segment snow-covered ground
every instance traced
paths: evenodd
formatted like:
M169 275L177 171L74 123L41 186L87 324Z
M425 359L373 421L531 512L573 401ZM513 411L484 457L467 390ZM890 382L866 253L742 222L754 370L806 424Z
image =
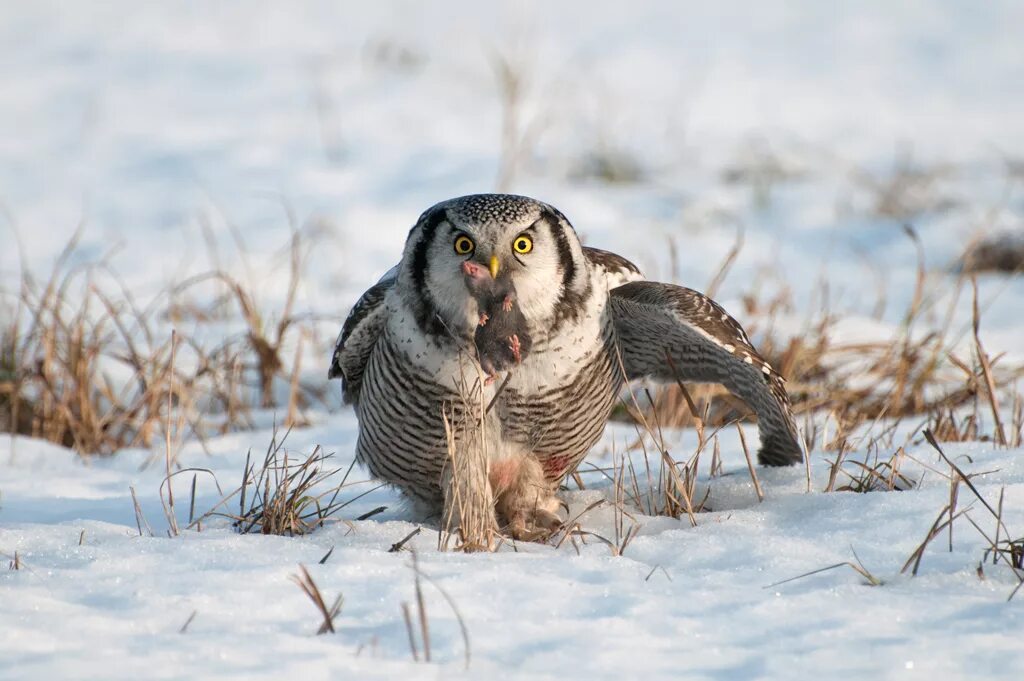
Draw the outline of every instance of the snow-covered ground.
M159 465L138 471L148 452L128 451L85 466L73 452L22 440L3 469L0 547L8 555L17 550L23 567L0 575L3 621L0 649L4 678L113 678L278 677L284 673L305 677L642 678L1015 678L1024 667L1022 600L1005 601L1017 582L1005 567L986 566L984 581L975 574L985 542L962 518L955 527L952 553L945 532L929 546L916 578L899 572L949 498L947 480L912 462L902 470L923 485L912 492L822 494L828 467L817 458L809 494L803 468L759 473L767 498L759 505L735 437L724 437L725 476L702 480L697 496L710 484L709 513L699 513L696 529L684 520L641 517L642 531L618 558L598 539L584 545L506 547L496 554L438 553L436 532L428 530L411 540L423 570L449 593L466 624L470 645L469 671L457 620L439 592L424 586L435 663L412 663L400 604L415 602L410 553L387 551L414 529L389 493L379 489L356 502L341 515L351 519L385 504L390 510L369 520L334 524L301 538L235 534L223 520L169 539L157 492L163 474ZM973 481L993 506L1004 486L1005 523L1013 533L1024 529L1024 450L996 451L983 445L951 445L946 448L968 472L986 472ZM191 446L181 463L213 469L226 492L238 485L246 450L263 451L271 433L251 432L212 440L209 455ZM322 443L344 467L350 461L356 423L342 414L325 426L293 432L287 444L296 455ZM345 595L336 635L315 636L320 621L314 607L289 579L304 563L327 599ZM776 586L771 584L856 557L883 585L872 587L846 567ZM574 514L611 492L595 473L584 475L597 488L565 495ZM583 528L613 539L613 511L606 506L583 517ZM133 485L155 536L139 536L128 485ZM219 498L212 483L199 474L197 512L210 508ZM618 427L592 461L606 466L612 440L621 452L631 433ZM944 472L948 469L926 444L910 446L907 453ZM177 477L177 508L185 521L191 475ZM977 501L970 515L991 535L995 525ZM669 436L674 451L692 451L694 434ZM961 486L961 509L972 496Z
M406 232L422 210L440 199L499 187L503 155L502 63L520 80L511 165L501 187L548 200L566 213L589 244L620 251L655 277L706 287L742 227L744 246L717 296L744 322L742 296L792 294L793 310L775 331L798 333L825 307L841 317L838 342L885 338L902 319L916 274L916 250L901 226L909 222L922 238L933 310L916 330L943 322L955 262L969 239L1024 224L1024 46L1024 4L1006 0L986 3L469 3L2 3L0 23L0 284L4 307L21 266L44 273L77 226L84 225L76 264L105 258L142 302L189 275L219 266L250 284L268 311L285 299L289 212L311 245L297 307L319 319L320 345L308 344L303 380L323 381L328 343L354 298L397 260ZM721 441L727 476L701 479L714 511L689 522L644 517L640 536L617 558L600 542L574 548L528 545L486 556L441 553L430 531L411 540L423 569L451 595L467 625L472 653L468 672L457 621L439 592L425 585L435 663L412 663L400 604L414 601L410 553L386 551L415 527L387 490L375 490L338 516L350 519L384 504L389 510L369 520L335 524L302 538L238 536L223 522L169 539L159 501L160 465L139 469L154 453L133 450L87 461L45 442L0 438L0 552L21 565L0 575L0 678L153 678L274 676L626 678L1019 678L1024 669L1021 597L1005 602L1016 581L1003 567L974 572L985 544L964 519L929 547L916 578L899 572L949 498L948 482L913 462L905 470L925 483L908 493L825 493L828 454L814 452L810 494L803 469L760 473L767 499L757 503L738 443L730 434ZM948 445L991 504L1005 486L1005 521L1011 532L1024 533L1024 452L976 444ZM986 347L1024 361L1023 278L986 276L979 280ZM251 431L184 445L181 464L212 469L227 490L237 485L247 450L263 451L270 432ZM335 403L287 441L296 453L321 443L344 467L352 458L355 418ZM301 562L328 596L346 596L336 635L316 636L317 612L291 580ZM847 567L766 589L770 584L855 557L885 584L873 588ZM613 429L593 457L600 464L629 440L629 430ZM133 486L155 536L138 536L129 486ZM566 497L577 510L608 491L591 473L593 489ZM585 517L587 529L612 534L609 509ZM970 300L963 296L953 320L953 338L967 330ZM219 498L208 477L199 475L198 511ZM928 444L915 443L907 453L945 473ZM181 519L188 483L181 475L175 488ZM994 526L977 503L970 515L989 532ZM693 432L672 434L691 452Z

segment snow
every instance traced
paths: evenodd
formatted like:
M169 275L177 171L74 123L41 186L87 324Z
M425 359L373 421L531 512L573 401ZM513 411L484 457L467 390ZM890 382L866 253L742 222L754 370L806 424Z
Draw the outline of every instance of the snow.
M428 529L411 540L422 569L450 594L469 630L471 661L467 672L457 621L441 596L425 584L435 664L411 662L400 606L414 601L410 553L387 551L416 528L389 492L379 489L345 510L349 519L385 504L389 511L370 520L334 523L302 538L236 534L225 519L169 539L159 502L160 466L138 470L148 452L127 452L85 464L72 452L22 439L3 470L0 547L9 557L17 550L23 567L0 575L6 621L0 647L6 677L178 678L200 676L336 676L607 678L625 676L715 678L801 678L825 672L836 678L891 677L909 670L943 678L1008 678L1024 667L1024 654L1016 633L1024 622L1019 600L1005 602L1016 581L1005 568L987 565L983 581L974 574L985 544L967 524L956 524L952 553L944 533L928 547L916 578L899 572L949 498L946 480L913 463L903 470L922 485L911 492L823 493L829 467L817 456L809 494L803 468L759 472L766 499L758 504L735 437L723 437L725 476L701 479L698 496L710 485L709 512L699 514L696 528L683 519L640 517L642 532L618 558L601 541L559 547L521 544L487 555L437 552L435 531ZM969 444L945 446L993 506L1004 487L1005 524L1014 532L1024 525L1024 452ZM211 440L208 455L192 445L182 453L182 465L210 468L227 490L238 484L245 449L263 450L271 433L255 431ZM345 466L351 457L355 420L344 414L289 436L288 447L298 455L320 442ZM304 563L329 600L340 592L346 596L336 635L314 636L319 621L313 607L289 578ZM565 494L573 514L610 493L609 482L585 473L590 489ZM771 584L856 557L884 585L873 587L845 567L776 586ZM613 511L607 506L582 517L583 528L613 538ZM609 466L612 441L621 449L630 438L628 429L616 426L591 461ZM137 532L128 485L134 486L155 536ZM196 510L208 509L219 498L211 483L199 476ZM948 471L927 444L917 443L907 453L929 466ZM668 436L673 451L692 451L695 434L685 431ZM187 517L188 476L177 477L178 519ZM972 517L989 532L995 526L976 502ZM971 496L961 487L961 508ZM195 611L185 634L177 632Z
M397 261L407 231L422 210L445 197L495 189L501 160L502 114L495 62L504 58L524 79L520 117L526 149L508 188L550 201L568 215L589 244L622 252L654 277L705 288L742 229L744 246L717 296L758 337L765 320L742 315L744 294L793 297L774 332L799 336L828 299L837 343L879 341L895 334L913 292L917 253L901 226L912 223L924 247L930 310L914 330L922 334L942 323L956 283L951 271L970 238L1020 229L1024 208L1019 166L1024 154L1024 61L1018 36L1024 5L1008 0L985 3L652 3L289 3L5 3L0 21L0 285L0 319L20 268L44 273L79 224L84 225L76 265L105 258L143 304L174 282L218 264L253 287L260 305L271 310L286 297L289 211L312 245L296 308L316 318L317 342L307 344L303 381L322 383L333 337L353 300ZM437 590L424 584L435 662L412 662L400 604L414 601L411 553L387 551L418 526L389 490L375 490L307 537L239 536L223 518L170 538L160 502L161 452L130 450L97 460L37 440L0 438L0 551L21 568L0 573L0 677L11 678L341 677L384 678L1018 678L1024 670L1021 597L1005 602L1017 580L1002 566L975 573L986 544L964 519L930 545L916 578L899 572L948 500L947 468L927 444L911 437L905 471L922 485L908 492L824 493L832 452L813 452L810 493L803 469L758 472L767 498L758 504L736 436L721 435L726 476L711 478L704 461L698 489L710 487L709 508L697 522L640 516L641 533L619 557L597 539L579 547L522 545L482 556L440 552L431 528L410 540L422 570L449 592L468 628L472 657L467 671L457 619ZM945 446L992 505L1005 489L1005 525L1018 534L1024 526L1024 454L982 442ZM1022 277L979 277L985 347L1005 365L1022 362ZM263 452L273 414L257 414L258 430L184 443L179 463L212 470L225 491L237 486L247 451ZM306 454L318 443L347 467L357 431L353 414L333 400L328 411L309 413L314 425L289 435L288 450ZM336 635L315 636L318 613L289 577L305 564L327 598L346 596ZM609 184L580 172L595 152L636 167L638 180ZM608 466L634 435L614 426L588 461ZM587 472L588 489L565 494L573 513L610 494L609 483ZM777 582L856 557L884 584L872 587L846 566L771 587ZM615 515L607 505L583 516L584 528L612 538ZM967 339L971 300L959 296L949 338ZM885 185L900 176L912 184L896 207L882 210ZM210 476L198 475L197 512L220 499ZM175 478L178 520L186 524L189 475ZM138 532L129 487L134 488L154 536ZM672 451L693 452L695 434L669 433ZM188 332L233 334L237 319ZM995 525L977 502L970 516L989 532ZM368 520L350 520L383 504L389 510Z

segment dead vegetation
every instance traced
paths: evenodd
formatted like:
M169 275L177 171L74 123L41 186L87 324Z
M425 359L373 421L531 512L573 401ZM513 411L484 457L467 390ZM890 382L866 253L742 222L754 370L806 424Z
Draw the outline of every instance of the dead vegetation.
M806 332L780 341L774 332L778 316L796 314L787 292L765 302L753 294L745 296L742 316L759 351L786 379L795 414L827 413L836 426L836 434L820 443L826 451L842 449L844 436L875 421L893 422L906 418L924 419L941 439L993 439L998 445L1011 446L1020 441L1019 429L1008 433L1003 426L1001 404L1008 399L1016 411L1022 399L1015 386L1024 373L1024 366L1004 366L1003 356L991 356L984 348L981 331L983 307L979 302L976 282L965 275L955 280L941 308L938 301L944 299L929 280L920 237L909 225L904 230L917 249L918 259L914 288L896 336L888 341L837 343L835 328L840 317L824 305L806 325ZM688 397L677 385L660 388L647 415L665 427L696 427L698 413L706 426L715 427L753 416L747 407L719 386L687 385ZM712 295L725 277L743 243L742 232L706 289ZM969 328L958 328L952 320L966 289L971 297L973 313ZM981 424L987 418L995 423L990 435ZM616 410L616 418L631 418L624 409ZM808 445L813 447L819 433L810 433ZM988 414L978 413L981 405Z
M982 237L967 245L959 265L960 271L969 274L989 272L1014 275L1024 272L1024 232L1003 232Z
M500 539L496 520L495 501L488 477L489 473L487 442L485 435L486 419L494 402L485 405L482 387L485 377L479 373L472 378L462 376L457 387L461 403L448 405L442 415L445 430L447 457L442 486L447 491L438 542L441 550L451 549L470 552L495 550Z
M317 631L317 635L328 633L335 633L335 619L340 615L344 600L343 594L340 593L329 607L318 586L313 579L305 565L299 564L299 574L289 577L303 591L314 605L322 619Z
M954 539L953 530L955 521L965 517L987 544L976 570L979 579L985 579L984 566L990 561L993 566L1004 566L1017 581L1017 585L1009 594L1007 600L1011 600L1024 585L1024 538L1013 538L1003 519L1003 504L1005 488L1001 489L996 508L983 496L973 482L974 474L966 474L953 460L948 457L932 433L926 429L924 436L927 441L949 467L950 494L949 501L939 513L923 540L907 560L901 571L916 577L928 546L946 530L948 534L948 550L952 552ZM995 526L991 536L970 514L976 505L980 505ZM962 484L973 497L972 502L962 508L959 504L959 489Z
M196 376L179 376L176 391L171 388L170 337L159 339L152 335L146 311L137 309L129 291L122 289L116 300L98 285L98 279L113 274L102 262L90 267L69 265L80 237L80 232L64 248L46 281L38 281L29 271L23 274L9 321L3 326L2 379L0 383L0 424L8 431L45 439L90 454L109 454L124 447L152 445L159 434L168 395L179 404L188 403ZM119 383L111 375L128 371L132 380Z
M777 345L772 333L777 315L793 312L791 301L783 297L763 303L748 295L746 315L759 323L751 331L766 358L787 377L795 412L802 416L805 451L823 457L829 474L823 493L902 492L917 487L921 481L903 470L909 460L931 472L934 468L906 453L909 446L926 437L937 442L987 441L1001 447L1019 447L1024 441L1024 398L1016 388L1024 367L1004 366L1003 357L988 353L982 339L982 310L976 280L962 275L956 282L949 307L942 310L926 272L923 247L915 230L904 228L918 252L918 268L911 299L893 342L841 344L832 341L837 316L823 307L807 333ZM638 436L622 455L613 452L610 470L586 465L573 478L581 489L585 486L579 474L598 473L611 485L607 499L596 502L568 522L558 543L596 535L583 531L578 518L608 504L622 517L637 513L683 518L696 525L701 511L710 510L709 497L714 478L721 473L718 436L722 429L737 423L741 445L746 453L752 492L759 502L765 497L738 422L751 417L749 409L718 386L678 384L651 392L646 388L630 393L616 413L620 419L634 424ZM669 453L661 428L690 427L697 433L697 444L688 456ZM713 292L724 279L743 243L742 232L706 290ZM964 289L968 290L971 318L968 328L955 328L952 319ZM1004 537L993 539L988 555L998 552L1011 565L1020 547ZM959 516L948 508L932 530L939 533ZM859 561L847 564L872 584L879 583ZM599 536L619 556L626 546ZM700 458L711 459L698 486ZM812 483L809 458L806 467L808 492ZM950 502L955 509L955 487Z
M458 624L463 643L464 657L464 668L468 670L472 659L468 629L464 620L453 598L438 582L420 568L417 554L413 551L411 555L411 568L414 574L415 618L412 613L412 609L406 601L400 604L406 629L411 656L414 661L429 663L433 660L432 643L430 632L430 621L423 586L424 581L429 583L443 598L455 617Z
M252 408L278 408L278 394L287 393L287 425L304 424L303 409L326 399L323 386L306 386L299 380L304 342L313 338L308 317L293 313L305 254L310 247L295 229L289 247L289 284L282 311L272 316L256 300L251 288L221 269L198 276L158 294L143 307L105 258L80 264L80 231L68 242L44 280L23 269L17 289L0 301L0 430L47 440L73 449L83 455L107 455L127 447L152 448L166 439L172 410L180 439L251 427ZM236 302L246 331L208 347L206 325L231 323L220 302L207 307L191 302L190 294L211 281L218 282L223 296ZM285 348L294 348L294 354L285 357Z
M958 521L965 520L985 542L985 548L976 568L978 579L986 580L986 566L1004 567L1018 584L1007 595L1007 600L1012 600L1024 584L1024 537L1011 533L1004 520L1004 488L1000 489L999 498L994 506L979 490L973 481L983 473L968 474L946 454L933 432L925 428L922 436L948 468L948 473L929 467L930 471L947 480L949 485L948 501L939 511L923 537L903 564L900 573L914 577L918 575L930 547L942 537L946 537L945 546L950 553L954 550L954 528ZM868 586L881 586L886 583L868 571L854 551L855 562L844 562L818 569L765 586L771 588L803 578L845 566L851 568L863 577ZM891 480L900 475L898 465L889 460L884 467L891 474L888 479L878 474L877 468L870 474L866 474L861 478L870 485L891 489ZM987 530L972 516L972 512L981 512L995 525L993 530ZM961 486L970 494L966 504L961 502Z
M201 527L202 521L210 517L229 518L238 532L295 536L304 535L322 526L342 509L380 487L379 483L364 492L350 497L340 497L342 491L370 481L348 482L355 464L353 460L336 485L328 485L344 469L332 467L333 454L324 452L318 445L306 456L291 456L284 446L290 430L279 436L276 428L260 465L252 461L251 452L247 454L240 485L199 518L190 519L189 528ZM237 512L226 511L229 501L238 497ZM374 514L385 509L375 509Z
M24 271L16 292L8 292L7 318L0 326L0 428L70 446L82 454L109 454L126 447L165 447L166 478L161 493L172 534L179 532L172 483L179 470L174 451L183 438L250 427L254 409L287 406L286 427L304 424L303 408L324 399L322 385L304 385L300 378L303 345L314 341L308 316L295 312L303 267L312 246L287 209L292 235L284 252L288 276L284 303L276 310L260 300L241 237L235 239L246 276L228 271L210 245L211 270L172 286L143 307L104 259L77 265L78 234L69 242L44 280ZM965 266L948 297L935 294L918 233L909 225L903 229L919 253L914 288L897 334L891 341L844 343L835 341L838 317L822 294L821 308L808 318L805 334L782 339L774 332L779 317L796 313L786 288L772 298L744 295L742 316L762 353L787 379L795 411L806 419L806 450L820 452L830 468L825 492L887 492L911 489L918 482L903 472L909 440L896 438L902 423L912 421L937 442L990 441L1001 447L1021 446L1024 427L1024 401L1015 386L1024 371L987 352L981 339L983 308L970 272L988 267ZM639 514L685 518L692 526L709 506L710 486L697 484L702 458L712 479L721 473L719 432L751 416L746 406L716 386L680 385L629 395L617 413L636 425L637 439L605 469L582 469L572 477L583 488L582 474L596 472L611 482L608 496L569 519L550 541L557 545L597 540L615 555L623 555L640 530ZM322 450L290 457L275 434L261 463L247 459L240 486L211 512L195 518L195 472L187 527L197 528L213 514L229 518L241 532L300 535L318 528L352 500L338 501L351 467L338 485L323 493L338 472ZM459 550L494 550L503 540L493 522L493 499L483 499L486 451L479 436L489 407L468 399L445 417L448 441L478 442L479 447L449 448L450 474L460 481L442 524L438 545ZM905 218L945 206L935 193L942 173L919 173L908 166L898 168L887 184L864 183L877 189L877 214ZM515 69L498 57L494 64L506 111L503 183L511 182L532 133L520 119L524 90ZM773 183L792 180L772 154L760 152L728 181L750 183L768 199ZM694 427L698 442L691 453L669 451L661 428ZM714 296L744 246L742 230L704 291ZM604 536L583 529L581 519L603 507L613 512L612 530ZM989 554L1019 565L1020 542L995 535ZM957 303L969 288L973 312L970 329L957 329L952 323ZM212 323L240 330L207 346L200 331ZM737 425L755 498L765 498L741 430ZM138 532L153 532L137 509ZM238 512L226 512L225 501L238 496ZM456 415L480 414L479 424ZM970 252L981 258L982 243Z

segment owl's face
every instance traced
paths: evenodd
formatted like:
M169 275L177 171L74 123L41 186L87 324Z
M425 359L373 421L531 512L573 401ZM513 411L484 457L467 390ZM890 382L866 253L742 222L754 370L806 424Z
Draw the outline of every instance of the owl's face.
M569 289L575 285L583 268L581 247L574 231L562 215L548 205L523 197L504 195L474 195L440 203L423 214L407 240L400 281L408 297L416 298L426 314L436 314L451 331L467 336L479 325L481 314L497 303L493 298L511 296L530 334L541 331L556 317Z

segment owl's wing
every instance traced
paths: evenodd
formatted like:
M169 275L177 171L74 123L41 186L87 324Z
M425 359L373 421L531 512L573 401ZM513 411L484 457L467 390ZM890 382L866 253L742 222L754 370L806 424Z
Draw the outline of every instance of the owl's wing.
M384 301L387 293L395 284L397 277L397 267L390 270L372 287L359 298L346 319L336 344L328 374L329 379L342 377L342 390L345 403L352 403L358 400L362 377L366 364L386 322L386 308Z
M803 456L783 379L757 352L738 323L711 299L692 289L657 282L633 281L610 291L610 304L624 368L628 379L649 378L662 382L684 381L721 384L757 412L762 447L757 456L762 465L788 465L800 462Z
M642 280L643 276L638 267L622 256L608 251L590 247L582 247L584 255L590 263L591 269L599 273L610 291L611 290L628 282Z

